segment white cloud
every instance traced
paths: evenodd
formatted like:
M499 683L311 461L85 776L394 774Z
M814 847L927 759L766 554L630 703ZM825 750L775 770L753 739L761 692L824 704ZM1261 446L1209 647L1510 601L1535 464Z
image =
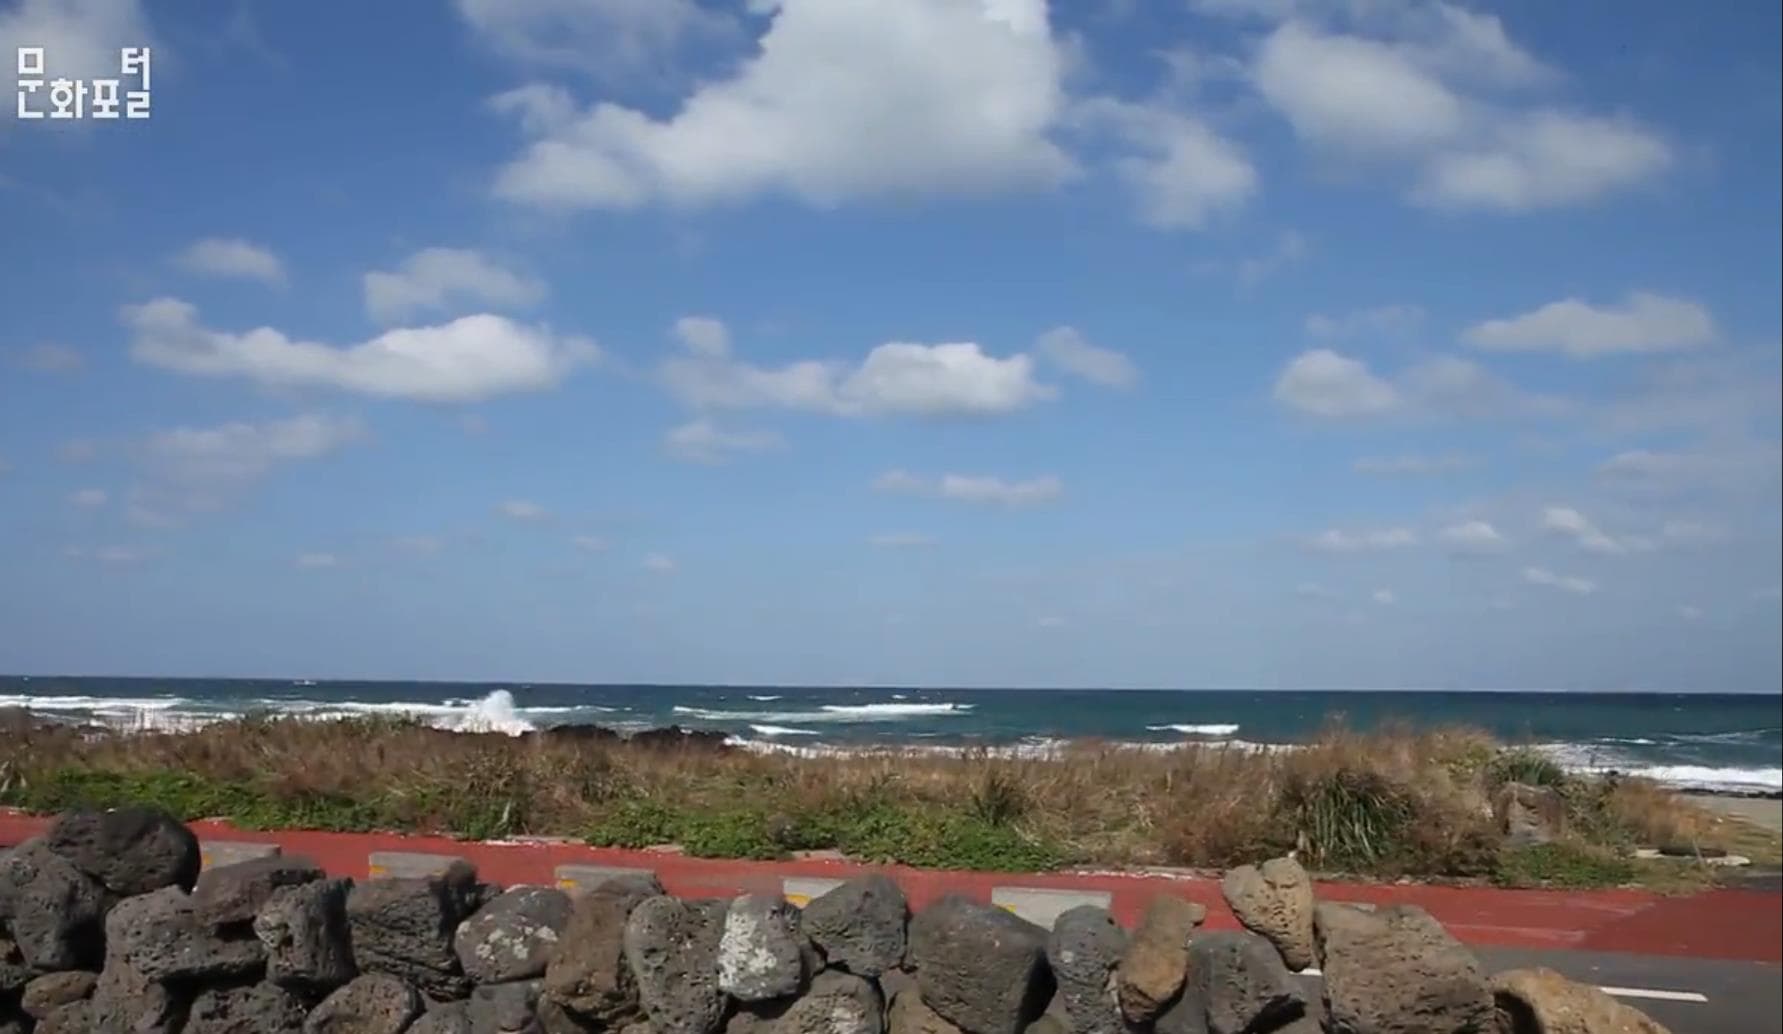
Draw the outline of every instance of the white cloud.
M123 319L133 332L131 355L139 362L195 376L246 379L268 387L323 387L377 396L433 402L467 402L507 393L542 390L557 385L579 365L596 360L600 352L592 342L487 314L467 316L436 326L393 329L360 344L342 348L314 342L296 341L267 326L239 334L203 328L192 305L174 298L160 298L144 304L124 308Z
M1121 352L1097 346L1090 342L1074 327L1062 326L1050 330L1041 335L1036 344L1036 352L1063 370L1090 382L1106 387L1129 388L1138 382L1138 369L1130 359Z
M1501 552L1508 548L1509 542L1490 522L1475 519L1444 527L1437 536L1453 553L1480 555Z
M642 559L642 565L646 570L660 574L669 574L675 572L678 566L674 559L664 554L658 553L649 553Z
M475 250L436 247L420 250L403 261L395 271L370 271L363 276L363 292L366 311L377 322L388 325L422 312L438 312L471 305L485 305L501 308L526 308L545 298L547 288L540 280L508 268Z
M1481 208L1520 211L1581 202L1644 181L1668 169L1674 160L1670 146L1652 132L1626 118L1606 118L1545 109L1508 119L1494 126L1485 140L1432 158L1411 195L1418 203L1441 208Z
M1369 308L1341 314L1309 314L1303 323L1308 336L1325 339L1376 338L1399 336L1416 329L1423 321L1424 310L1416 305L1395 304Z
M1277 401L1293 409L1320 417L1337 418L1380 414L1398 408L1402 401L1398 392L1392 385L1371 373L1365 364L1327 349L1315 349L1303 353L1290 362L1277 379L1273 393Z
M674 323L673 332L679 341L694 355L709 359L722 359L728 357L730 350L730 340L727 327L720 319L703 316L684 316Z
M777 449L784 445L784 438L776 432L726 430L707 419L701 418L673 428L665 434L663 444L666 451L675 458L694 463L718 464L735 455L758 453Z
M1708 490L1719 492L1749 491L1755 494L1775 496L1777 485L1783 473L1783 449L1775 442L1761 443L1733 443L1720 446L1716 451L1628 450L1614 455L1598 466L1595 474L1602 483L1623 493L1656 497Z
M319 552L301 554L295 558L294 565L301 569L328 569L338 567L340 562L338 557L331 553Z
M42 342L29 347L16 350L12 356L13 363L22 368L36 373L53 374L68 374L77 372L84 368L86 360L80 351L69 346L53 342Z
M306 414L262 423L234 422L208 427L182 427L155 432L142 442L138 454L145 480L130 493L127 516L135 523L157 527L175 526L186 515L218 510L280 466L326 457L365 437L363 425L357 420L318 414Z
M930 547L936 544L936 539L919 533L882 533L871 536L868 541L871 546L882 549L902 549Z
M97 508L105 505L109 498L108 492L100 488L86 488L74 492L69 498L70 504L83 508Z
M1685 604L1678 607L1677 610L1678 616L1683 620L1689 622L1694 622L1700 620L1704 617L1704 611L1698 606Z
M1371 599L1378 605L1386 606L1394 604L1397 600L1396 595L1392 590L1385 588L1377 588L1371 595Z
M238 238L206 238L195 242L177 255L175 260L182 268L197 274L219 278L252 280L275 286L285 283L286 276L281 260L269 249Z
M1311 582L1302 582L1296 586L1295 591L1297 595L1312 599L1333 599L1336 595L1333 591L1319 583Z
M22 0L0 9L0 93L5 98L6 112L0 119L0 127L9 127L14 121L17 75L16 48L34 46L44 48L47 77L76 79L115 78L119 75L120 48L149 46L153 50L159 45L138 0ZM80 120L44 121L31 126L80 126L92 123ZM49 106L41 95L31 105L41 110ZM0 128L0 136L8 129Z
M1378 529L1354 531L1333 528L1320 533L1307 541L1309 547L1323 552L1346 553L1393 550L1415 546L1418 542L1417 534L1412 529L1401 527L1391 527Z
M1142 222L1159 230L1200 229L1217 213L1236 209L1257 192L1258 174L1242 149L1194 117L1162 107L1101 98L1077 104L1073 115L1084 125L1108 127L1132 152L1114 159L1114 170L1135 196Z
M631 208L647 204L700 205L764 194L783 194L823 207L857 196L982 192L1006 187L1051 186L1073 174L1075 164L1048 136L1066 104L1060 81L1066 58L1049 29L1044 0L862 0L841 4L819 0L779 0L755 51L728 76L705 82L666 119L608 102L595 103L571 123L537 139L496 177L496 193L507 200L560 208Z
M498 513L510 519L521 521L537 521L549 517L549 511L541 505L532 501L515 499L504 501L497 506Z
M1361 361L1321 347L1303 353L1290 362L1276 380L1273 391L1276 401L1291 409L1327 419L1352 419L1397 414L1433 419L1482 418L1514 414L1555 415L1569 408L1563 400L1526 393L1472 362L1452 356L1436 356L1405 368L1391 381L1378 376Z
M1598 589L1594 581L1582 577L1558 575L1546 568L1531 566L1524 568L1522 575L1527 583L1554 588L1577 595L1590 595Z
M763 368L738 360L711 356L674 358L662 363L661 374L670 391L687 404L699 409L785 408L845 417L886 416L988 416L1005 414L1057 396L1056 389L1036 381L1033 358L1022 353L1003 358L986 355L976 343L921 344L896 342L877 345L858 366L827 360L802 360L777 368Z
M1383 476L1429 476L1458 471L1471 465L1473 461L1468 457L1453 453L1436 455L1419 455L1413 454L1378 457L1361 457L1353 462L1352 469L1359 473Z
M398 536L392 540L392 544L401 550L421 554L430 554L438 552L445 547L445 540L439 536L421 535Z
M734 27L731 19L693 0L455 0L455 7L473 31L494 51L516 61L545 68L568 68L604 78L618 78L656 69L685 41L725 36Z
M1266 100L1285 116L1300 136L1318 145L1345 151L1416 153L1454 138L1464 126L1465 105L1441 80L1389 44L1356 36L1325 33L1303 22L1289 21L1270 33L1257 53L1253 70L1255 85Z
M937 479L917 476L901 470L894 470L881 475L874 483L875 489L884 492L923 495L969 503L1017 508L1044 504L1057 500L1063 493L1063 483L1057 476L1047 475L1025 480L1012 481L993 476L946 474Z
M1579 511L1569 507L1550 506L1544 509L1541 522L1544 530L1570 538L1581 548L1589 552L1604 554L1620 554L1629 552L1641 544L1641 540L1629 540L1619 539L1606 533Z
M1630 293L1620 305L1598 307L1576 298L1554 302L1519 316L1485 321L1465 331L1464 338L1476 347L1495 351L1558 352L1579 360L1618 354L1647 354L1693 348L1710 343L1717 335L1711 315L1696 302L1639 291Z
M1044 615L1035 619L1035 625L1040 628L1047 629L1057 629L1065 627L1067 623L1064 618L1056 615Z
M1683 546L1710 544L1726 540L1729 536L1727 529L1715 523L1693 520L1674 519L1665 521L1661 526L1660 535L1665 542Z
M576 548L584 552L604 552L610 547L607 540L598 536L584 534L572 536L570 542Z

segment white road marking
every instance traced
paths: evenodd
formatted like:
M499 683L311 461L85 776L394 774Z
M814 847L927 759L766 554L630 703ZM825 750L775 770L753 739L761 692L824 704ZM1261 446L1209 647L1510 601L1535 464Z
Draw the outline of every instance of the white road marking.
M1616 997L1707 1004L1708 998L1699 992L1601 986L1599 990ZM1322 977L1322 971L1314 966L1300 971L1298 975L1312 977Z
M1697 1003L1707 1003L1709 998L1698 992L1613 987L1605 986L1599 989L1612 996L1632 998Z

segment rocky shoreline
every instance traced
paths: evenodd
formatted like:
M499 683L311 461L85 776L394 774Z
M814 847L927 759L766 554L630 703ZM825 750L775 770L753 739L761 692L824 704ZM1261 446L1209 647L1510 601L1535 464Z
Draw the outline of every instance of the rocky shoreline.
M0 854L0 1031L4 1034L641 1034L1093 1034L1664 1034L1645 1014L1543 969L1487 975L1473 955L1417 907L1367 908L1316 901L1306 871L1286 857L1230 872L1223 889L1243 932L1205 932L1201 907L1176 897L1157 897L1131 932L1097 907L1077 907L1046 930L999 908L949 896L911 915L900 887L884 875L852 879L799 909L777 895L687 900L668 896L652 877L615 877L574 898L554 888L491 886L462 864L431 878L332 879L306 859L276 856L200 871L199 843L188 829L158 809L63 813L45 835ZM1323 995L1312 997L1291 973L1314 965L1323 970Z

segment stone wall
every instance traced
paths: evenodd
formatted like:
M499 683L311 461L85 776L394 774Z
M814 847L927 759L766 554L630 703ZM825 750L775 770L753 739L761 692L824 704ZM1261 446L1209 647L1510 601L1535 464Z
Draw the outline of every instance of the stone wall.
M1231 872L1223 889L1246 932L1204 932L1202 908L1178 898L1156 898L1132 932L1092 906L1066 912L1049 931L993 906L947 897L912 916L896 883L878 875L849 881L798 909L780 897L686 900L667 896L652 877L616 877L573 899L555 888L490 886L464 866L431 878L332 879L305 859L275 856L200 871L199 844L187 828L154 809L65 814L41 837L0 854L0 1034L498 1034L1131 1034L1463 1034L1663 1034L1660 1026L1602 994L1539 969L1487 977L1470 953L1421 910L1316 903L1306 873L1289 858ZM1323 988L1290 972L1315 965L1323 969Z

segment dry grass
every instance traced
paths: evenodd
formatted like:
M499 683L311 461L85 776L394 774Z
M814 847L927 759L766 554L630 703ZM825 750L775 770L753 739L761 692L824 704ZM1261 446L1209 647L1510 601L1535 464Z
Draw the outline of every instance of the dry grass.
M853 854L925 864L993 868L1039 868L1068 862L1220 868L1295 849L1317 869L1377 875L1484 876L1498 869L1502 856L1488 803L1492 782L1517 762L1483 735L1463 730L1353 732L1334 727L1299 750L1262 752L1226 746L1149 752L1085 742L1049 759L886 753L820 758L443 732L400 720L320 722L249 719L182 733L84 736L68 729L0 727L0 802L42 811L150 799L188 817L227 816L249 824L348 829L390 828L444 831L470 836L564 834L631 846L675 838L699 854L770 856L796 848L839 847ZM1679 798L1643 783L1569 786L1580 841L1606 851L1683 836L1711 836L1714 828Z

